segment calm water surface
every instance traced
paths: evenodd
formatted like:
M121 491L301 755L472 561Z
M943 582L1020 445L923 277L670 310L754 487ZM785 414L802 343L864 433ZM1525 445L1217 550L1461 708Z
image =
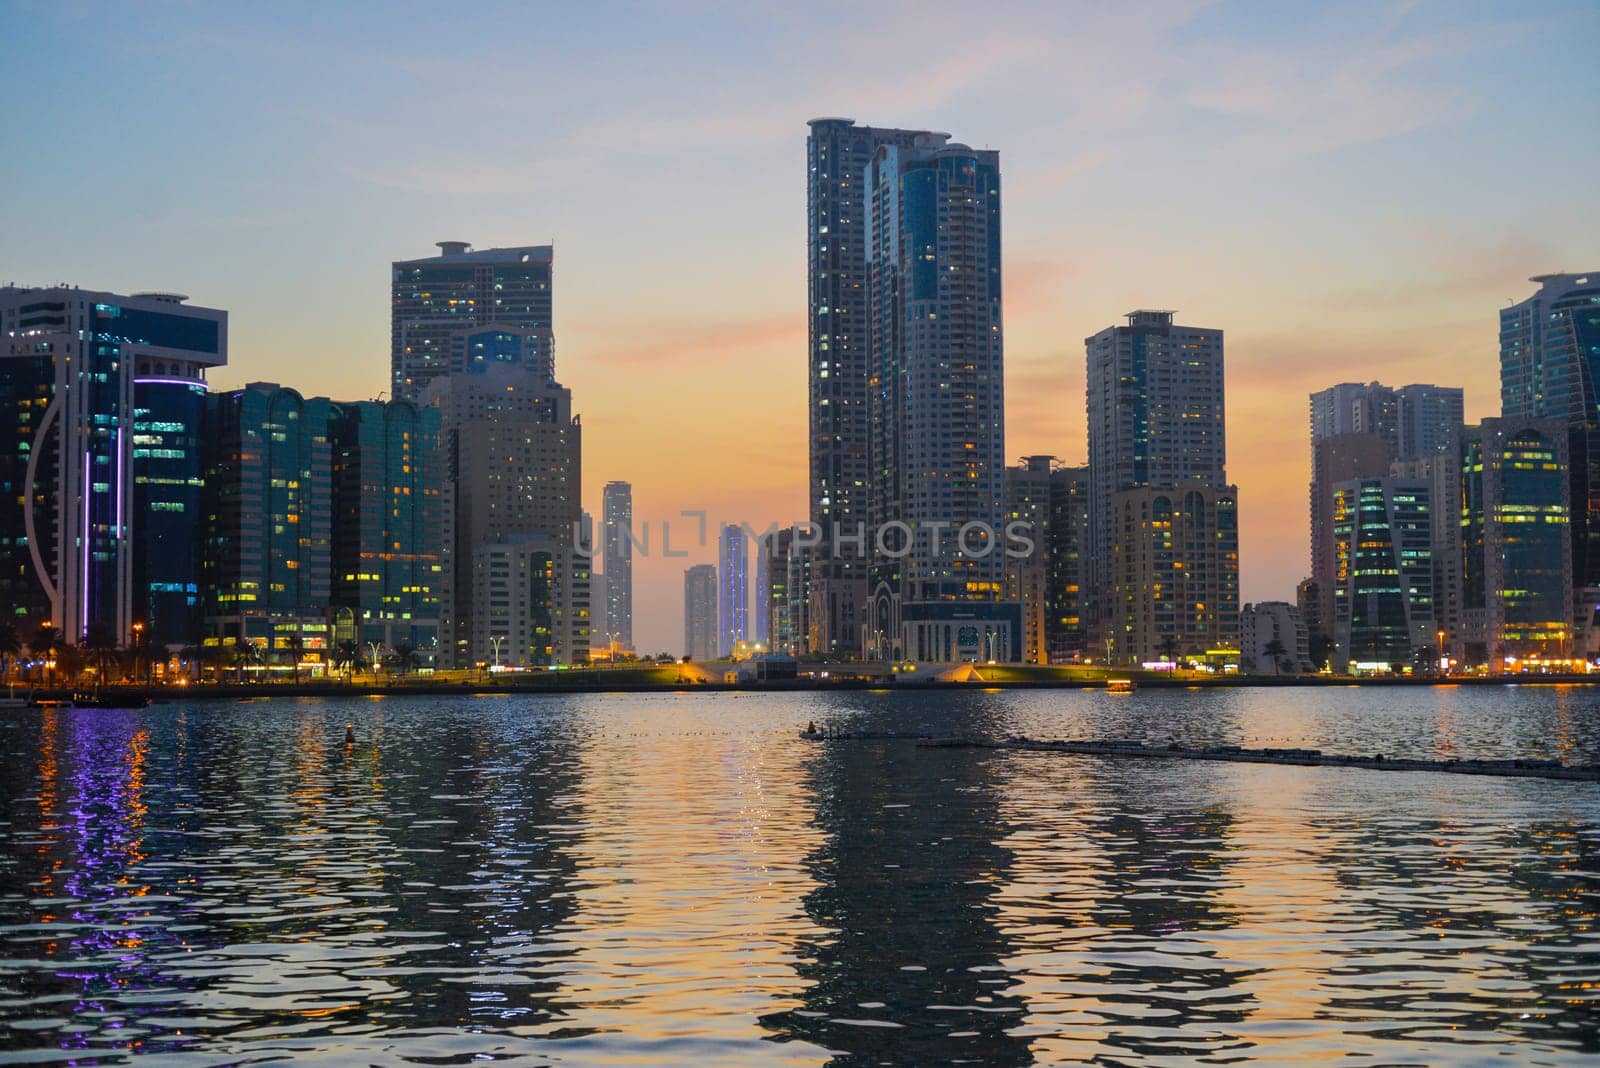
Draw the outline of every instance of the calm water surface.
M795 738L807 720L859 727L1289 745L1419 756L1536 756L1600 762L1600 695L1584 689L1232 690L1225 692L697 695L372 699L171 705L140 711L27 712L0 721L0 1061L116 1063L145 1052L167 1063L313 1063L724 1064L1293 1062L1348 1055L1366 1063L1579 1063L1600 1054L1600 788L1587 784L1264 766L1127 761L1049 754L916 749L905 742L815 744Z

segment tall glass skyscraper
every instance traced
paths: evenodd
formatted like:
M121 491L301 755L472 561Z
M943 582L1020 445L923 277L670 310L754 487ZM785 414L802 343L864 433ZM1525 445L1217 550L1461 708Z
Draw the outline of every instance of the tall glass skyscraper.
M0 481L8 487L0 504L0 588L11 622L25 630L49 623L70 642L80 642L91 627L104 628L118 644L128 643L134 622L150 625L149 636L162 643L185 641L192 623L196 522L198 403L207 370L226 362L227 316L224 311L187 305L181 295L152 293L124 295L59 287L44 289L0 288L0 403L6 411L0 436ZM133 549L148 531L146 552Z
M1586 601L1577 614L1586 627L1593 627L1594 604L1600 603L1600 271L1579 274L1548 274L1530 279L1541 287L1532 297L1500 311L1500 357L1502 416L1507 419L1548 418L1564 421L1569 430L1569 502L1571 522L1573 584Z
M838 545L831 540L835 523L848 539L868 518L871 423L868 396L873 369L869 332L867 206L868 171L880 146L912 147L919 138L944 138L926 131L859 126L851 119L823 118L810 121L807 143L810 519L819 526L825 542L812 551L807 591L793 591L791 595L807 599L811 633L798 636L817 653L848 654L861 652L862 618L867 596L867 552L848 540Z
M632 648L632 507L631 484L624 481L610 481L603 489L604 557L606 611L606 626L609 640L625 648Z
M552 329L552 292L553 248L547 245L473 250L467 241L439 241L440 255L392 263L391 373L394 397L416 399L428 382L442 374L470 369L475 359L494 359L482 347L505 343L472 328L493 324L542 332L546 366L540 373L545 380L555 376L548 332Z
M910 145L880 144L869 167L865 199L869 349L868 409L871 419L868 520L872 552L866 650L869 656L936 661L1019 660L1023 651L1020 607L1005 599L1003 550L1005 453L1001 262L1001 185L998 153L947 142L945 134L917 136Z
M722 528L719 538L718 560L718 615L719 625L718 654L723 657L729 656L738 644L749 639L748 605L749 601L748 542L742 527L728 524Z

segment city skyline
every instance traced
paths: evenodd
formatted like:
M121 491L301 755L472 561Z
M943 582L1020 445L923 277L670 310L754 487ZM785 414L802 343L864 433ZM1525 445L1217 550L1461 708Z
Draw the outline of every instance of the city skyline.
M690 83L677 98L608 117L606 98L530 127L582 183L543 166L544 150L502 158L495 122L445 139L450 158L408 157L384 133L396 102L354 91L381 64L406 71L399 96L435 107L466 88L467 74L424 63L426 36L395 25L359 42L371 20L318 12L319 41L290 52L275 29L246 15L102 16L115 32L83 42L70 15L41 10L27 23L14 86L37 77L32 65L69 34L109 71L53 92L5 171L12 192L37 207L5 236L6 275L29 285L59 280L119 293L173 287L231 315L230 366L211 376L214 391L269 378L326 397L375 397L389 382L384 264L427 254L440 239L472 240L479 248L554 242L562 263L556 319L561 375L586 426L583 498L593 509L607 480L633 482L637 522L651 521L657 545L636 567L637 643L645 653L677 646L682 568L715 552L691 545L691 561L661 557L659 522L702 507L717 521L788 522L806 518L805 261L798 178L806 120L835 113L876 125L947 130L1006 157L1007 454L1084 459L1082 338L1135 307L1173 307L1228 334L1229 478L1241 488L1242 601L1286 600L1305 571L1305 395L1339 381L1433 382L1465 388L1467 422L1498 413L1498 309L1533 294L1528 276L1585 267L1596 209L1581 185L1595 152L1564 134L1595 110L1594 72L1577 61L1597 18L1590 8L1548 8L1528 17L1475 7L1444 25L1436 8L1369 7L1314 15L1316 34L1285 15L1256 13L1256 27L1228 6L1138 13L1071 12L1082 46L1064 44L1066 26L999 16L976 41L948 42L949 17L935 11L922 26L877 27L929 48L942 75L914 91L875 72L866 50L847 50L836 85L820 85L789 61L764 74L787 34L738 16L685 20L636 78L684 67L703 37L755 31L724 77L751 88L748 105L719 104L725 84ZM89 116L120 78L142 78L156 64L148 106L110 134L128 180L113 186L22 167L62 124ZM1095 40L1134 39L1170 72L1154 86L1091 55ZM676 213L622 199L645 153L671 160L663 181ZM216 139L212 157L174 175L155 149L180 126ZM1571 88L1560 121L1552 120L1516 44L1538 38L1538 70ZM224 64L285 87L271 102L239 98ZM255 131L283 134L284 168L262 167ZM716 417L690 421L664 396L704 398ZM598 33L583 17L556 13L561 34ZM788 33L821 34L820 18L777 21ZM1194 151L1194 166L1161 168L1173 146ZM1302 86L1298 70L1322 60L1328 77ZM645 17L629 34L662 31L666 14ZM1541 159L1536 197L1521 158ZM330 73L315 80L294 77L309 62ZM733 166L752 172L727 196ZM445 34L481 32L471 17ZM51 209L93 193L71 213Z

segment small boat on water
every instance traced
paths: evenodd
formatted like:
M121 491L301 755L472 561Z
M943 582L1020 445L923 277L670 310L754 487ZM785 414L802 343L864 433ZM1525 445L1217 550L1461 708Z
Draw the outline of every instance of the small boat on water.
M1137 688L1136 683L1130 678L1111 678L1106 680L1106 691L1110 693L1133 693Z
M150 696L140 693L117 693L103 692L97 694L91 693L75 694L69 703L76 708L124 709L145 708L150 704Z

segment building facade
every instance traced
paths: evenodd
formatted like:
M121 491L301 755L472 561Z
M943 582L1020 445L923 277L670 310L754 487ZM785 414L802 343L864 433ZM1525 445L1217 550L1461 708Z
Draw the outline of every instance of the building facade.
M694 661L707 661L716 659L719 655L720 633L718 614L718 573L715 565L701 564L686 569L684 575L684 656Z
M1247 673L1279 675L1301 673L1310 670L1309 634L1299 609L1285 602L1261 602L1243 606L1240 615L1240 670Z
M589 547L581 534L581 423L573 413L571 391L512 364L499 364L477 373L443 375L433 379L424 395L424 404L439 409L439 469L444 477L442 623L446 662L459 667L493 662L495 639L509 640L478 593L488 588L483 572L491 565L489 546L522 545L527 538L543 537L541 553L559 544L567 549L556 554L573 572L544 588L548 593L568 599L548 606L555 623L554 662L566 665L587 662L591 638Z
M197 531L194 495L196 390L203 391L205 372L227 361L227 313L186 304L184 296L151 293L127 295L65 287L30 288L0 287L0 405L7 411L0 446L0 476L10 489L0 506L0 550L5 560L0 585L13 624L26 633L48 624L73 644L94 630L121 645L131 641L133 624L152 625L150 636L175 643L188 639L195 620L193 557ZM144 530L172 548L171 556L155 556L135 550Z
M470 328L494 325L544 332L543 380L554 378L554 359L547 340L552 324L553 247L547 245L473 250L468 242L443 241L436 256L393 262L391 278L391 381L395 398L417 399L430 382L443 374L470 370L476 356L473 339L503 348L514 331L495 341L492 334L475 335ZM523 334L523 346L530 344Z
M633 514L631 484L624 481L610 481L603 489L604 552L606 641L627 650L633 649L632 576Z
M1111 499L1113 526L1109 590L1111 611L1109 627L1105 630L1106 656L1113 663L1124 664L1206 658L1219 651L1237 650L1239 635L1239 559L1237 489L1195 479L1172 484L1118 491Z
M1022 624L1022 662L1038 664L1051 662L1045 633L1048 614L1050 568L1053 455L1027 456L1005 471L1005 521L1007 528L1024 534L1029 551L1022 553L1023 543L1018 541L1015 555L1008 553L1005 558L1005 599L1019 604Z
M1465 432L1462 450L1461 542L1463 551L1462 654L1468 666L1487 665L1493 671L1516 670L1523 661L1565 661L1584 655L1575 645L1572 615L1574 580L1569 497L1571 424L1559 419L1491 418Z
M946 142L945 135L926 135L907 145L880 144L867 171L866 208L868 330L872 360L868 407L872 419L869 522L872 556L866 654L878 659L1019 660L1023 649L1020 606L1004 597L1004 384L1001 267L1001 188L998 153Z
M375 646L412 655L417 663L433 665L439 653L443 561L442 557L443 489L438 463L439 411L406 401L334 403L330 431L333 513L331 602L336 623L364 647Z
M1105 602L1104 593L1110 590L1115 547L1114 536L1123 517L1114 506L1113 497L1121 491L1199 481L1216 488L1225 485L1226 445L1223 381L1224 343L1222 330L1175 324L1175 312L1141 309L1127 314L1127 325L1107 328L1086 340L1088 438L1090 481L1089 589L1103 595L1090 607L1102 634L1112 615L1124 610Z
M1332 667L1337 673L1380 673L1427 669L1441 654L1434 604L1433 515L1432 482L1389 476L1348 480L1334 485L1333 524L1336 562L1333 591Z
M1047 533L1047 569L1045 602L1045 642L1050 663L1067 663L1082 659L1088 646L1086 576L1090 486L1089 469L1085 466L1055 468L1050 474L1050 515Z
M743 529L736 525L726 525L721 529L718 546L718 615L719 627L717 647L719 657L727 657L731 655L739 645L750 639L749 606L748 543Z
M881 145L909 148L930 132L860 126L850 119L824 118L810 121L807 142L808 332L810 517L822 533L824 542L811 551L807 613L810 620L808 644L819 655L849 656L861 652L863 612L867 601L868 551L849 538L868 520L868 495L871 484L869 386L874 370L869 331L867 201L871 165ZM832 538L836 523L847 539L840 545Z
M302 652L327 657L334 649L329 615L332 593L333 494L331 429L333 405L327 398L306 398L293 389L259 381L239 390L211 395L207 409L202 582L204 608L204 644L222 658L255 655L258 668Z
M1501 417L1508 419L1549 418L1562 420L1568 428L1569 508L1574 601L1572 616L1577 632L1574 639L1585 652L1592 652L1600 635L1595 616L1600 609L1600 409L1595 401L1600 395L1600 271L1579 274L1549 274L1530 279L1540 287L1533 296L1500 311Z

